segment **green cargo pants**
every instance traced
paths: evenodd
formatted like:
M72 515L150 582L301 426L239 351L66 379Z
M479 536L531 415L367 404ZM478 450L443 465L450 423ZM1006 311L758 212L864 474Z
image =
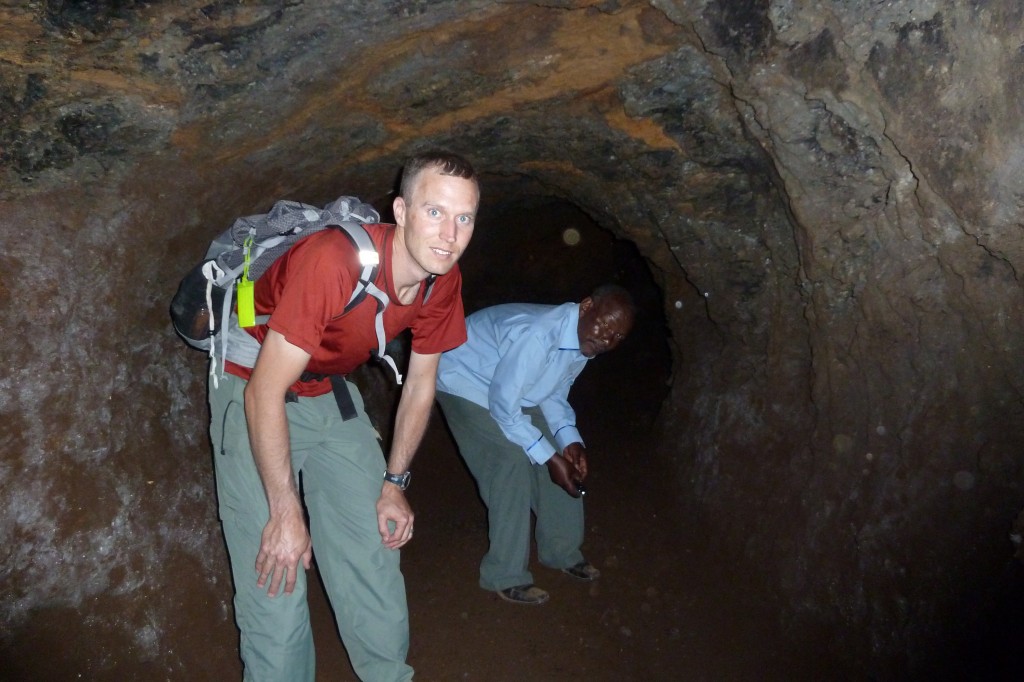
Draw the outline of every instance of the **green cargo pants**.
M405 662L409 644L408 615L404 581L400 568L400 551L384 548L377 526L376 507L386 463L376 433L365 412L362 398L354 384L348 383L358 417L343 422L333 394L312 398L302 398L286 405L290 434L292 463L308 514L314 555L335 614L342 639L356 674L365 682L398 682L412 679L413 671ZM255 562L269 510L250 447L243 404L244 380L226 374L215 388L210 382L211 438L213 445L219 508L235 586L234 603L246 680L292 682L314 682L315 658L307 601L306 572L300 570L294 593L271 598L256 585Z
M570 567L584 559L580 550L584 537L584 516L582 499L572 497L550 479L546 465L533 464L521 447L507 440L487 409L455 395L438 391L436 396L464 460L477 483L479 492L488 510L489 548L480 565L480 587L493 591L535 582L528 568L530 547L531 509L536 516L535 531L540 564L556 569ZM539 409L527 408L525 412L550 441L554 440Z

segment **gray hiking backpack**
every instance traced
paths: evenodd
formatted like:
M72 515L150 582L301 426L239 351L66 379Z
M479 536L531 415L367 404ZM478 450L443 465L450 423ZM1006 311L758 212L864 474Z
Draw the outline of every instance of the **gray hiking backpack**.
M342 196L321 209L295 201L277 201L269 213L239 218L230 228L213 240L204 259L183 278L171 304L170 311L173 325L178 334L191 346L209 352L210 372L216 387L218 375L223 376L225 359L249 368L254 367L260 344L242 328L266 323L270 316L254 316L251 285L283 254L300 239L326 229L339 229L351 239L358 252L360 270L357 284L342 314L348 313L369 294L377 300L375 327L378 344L375 356L390 366L399 385L403 380L393 359L385 353L383 314L388 302L388 295L374 284L381 258L363 224L379 222L379 213L371 206L354 197ZM424 302L430 293L431 279L424 294ZM219 374L217 370L218 351L220 358Z

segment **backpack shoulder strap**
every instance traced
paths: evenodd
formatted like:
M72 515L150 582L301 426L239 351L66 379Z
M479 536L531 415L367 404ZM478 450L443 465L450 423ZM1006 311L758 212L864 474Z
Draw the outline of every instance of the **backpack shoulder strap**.
M336 226L349 237L357 249L361 271L352 294L341 315L345 315L362 302L368 294L377 301L377 310L375 316L375 331L378 347L373 354L377 359L386 363L394 373L397 384L402 385L403 379L393 358L386 353L386 340L383 322L383 315L389 301L388 295L374 283L382 260L370 235L362 223L345 221Z
M424 291L423 300L423 304L426 304L429 298L432 291L438 275L431 274L423 283Z
M380 254L363 224L350 221L345 221L331 227L337 228L350 239L357 250L360 269L356 285L344 309L342 314L348 313L365 298L369 286L373 284L378 272L381 261Z

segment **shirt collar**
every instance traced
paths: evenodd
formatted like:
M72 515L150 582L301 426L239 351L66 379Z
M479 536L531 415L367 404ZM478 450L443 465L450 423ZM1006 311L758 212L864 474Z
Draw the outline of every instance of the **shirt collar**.
M580 347L578 334L579 304L573 304L569 312L566 322L559 339L559 350L572 350L579 353Z

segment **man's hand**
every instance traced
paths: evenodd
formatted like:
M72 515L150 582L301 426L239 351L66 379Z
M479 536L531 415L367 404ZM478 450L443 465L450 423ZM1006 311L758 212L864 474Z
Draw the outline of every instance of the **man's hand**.
M379 531L383 542L389 549L399 549L413 538L413 523L414 515L403 491L396 485L386 481L383 485L381 495L376 504ZM394 532L390 531L389 522L394 522Z
M546 463L550 477L553 482L561 487L571 496L575 498L580 497L580 493L576 485L582 481L579 472L573 463L556 452Z
M298 563L301 558L304 569L308 570L311 564L312 548L309 534L300 509L269 520L262 533L261 544L255 565L258 575L257 584L261 589L269 582L268 596L273 597L278 594L281 583L284 582L284 593L289 595L293 592L298 573Z
M585 481L588 472L586 453L584 446L577 441L566 446L562 453L563 456L574 465L579 473L579 481Z

